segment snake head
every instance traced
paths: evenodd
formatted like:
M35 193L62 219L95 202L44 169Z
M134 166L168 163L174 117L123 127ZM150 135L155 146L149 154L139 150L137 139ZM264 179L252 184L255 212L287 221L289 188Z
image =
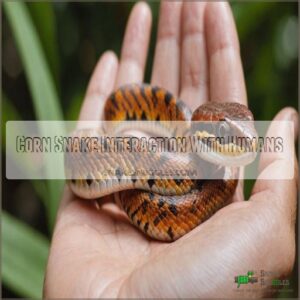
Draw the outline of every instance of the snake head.
M193 134L197 137L197 141L201 144L202 151L199 152L199 156L203 159L209 162L220 166L237 167L246 165L250 163L255 159L257 152L257 133L254 126L253 115L247 107L238 103L220 103L210 102L201 106L193 113L192 120L193 121L192 130Z

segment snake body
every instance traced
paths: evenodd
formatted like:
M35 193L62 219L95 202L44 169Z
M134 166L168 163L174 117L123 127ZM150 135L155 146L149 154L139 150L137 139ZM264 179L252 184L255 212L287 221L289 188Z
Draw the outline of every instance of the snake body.
M152 238L164 241L173 241L184 235L209 218L218 210L228 203L235 191L237 184L237 179L194 180L190 179L162 179L116 180L108 179L104 182L90 174L87 178L80 180L70 180L70 186L73 192L83 198L94 199L110 193L119 192L117 199L118 203L126 213L133 224ZM209 102L201 106L192 113L183 102L165 89L145 84L132 84L121 87L111 94L105 103L104 114L104 119L108 121L149 121L154 120L159 122L168 120L175 121L199 120L208 121L231 120L253 120L253 116L246 106L236 103L219 103ZM112 160L108 153L103 159L114 165L117 171L118 163L117 158Z

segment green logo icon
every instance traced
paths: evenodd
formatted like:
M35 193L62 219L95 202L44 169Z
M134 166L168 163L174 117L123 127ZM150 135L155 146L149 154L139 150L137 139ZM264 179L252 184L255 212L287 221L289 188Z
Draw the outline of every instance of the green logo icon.
M241 275L235 276L235 283L239 284L238 285L237 287L239 288L241 284L245 284L252 283L252 284L258 282L258 278L253 276L254 274L254 272L252 271L248 271L247 275Z

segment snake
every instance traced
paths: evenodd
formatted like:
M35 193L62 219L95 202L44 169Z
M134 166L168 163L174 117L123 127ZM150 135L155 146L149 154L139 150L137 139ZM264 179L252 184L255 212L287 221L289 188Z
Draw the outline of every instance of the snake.
M119 172L121 162L116 158L112 158L109 152L105 156L92 158L84 162L78 162L76 170L72 169L74 178L67 181L73 193L83 199L98 199L109 194L114 194L116 202L127 215L132 224L150 238L167 242L172 242L185 235L205 221L230 202L236 190L238 179L229 177L220 179L195 179L187 177L183 179L131 178L125 180L109 178L99 178L96 173L98 168L104 165L112 167L116 175L122 176ZM107 99L104 106L103 118L107 121L117 121L123 126L131 121L153 121L160 123L167 121L204 121L210 123L221 121L229 126L242 136L247 136L251 142L256 135L253 123L253 114L245 105L235 102L216 102L210 101L202 104L193 113L185 103L164 88L143 83L144 84L127 84L115 90ZM215 165L218 170L218 165L240 167L247 164L254 159L252 154L250 160L248 154L243 151L238 151L241 147L236 146L233 157L226 153L226 145L219 145L214 152L208 152L202 159L210 165ZM162 162L167 165L174 166L173 158L167 157ZM206 128L206 134L212 137L215 133L213 126ZM77 134L85 137L88 133L78 129ZM66 162L65 167L70 170L70 163ZM97 130L98 135L103 134L103 130ZM182 162L179 167L183 168L186 162ZM90 166L88 171L84 171L87 164ZM162 160L159 156L152 159Z

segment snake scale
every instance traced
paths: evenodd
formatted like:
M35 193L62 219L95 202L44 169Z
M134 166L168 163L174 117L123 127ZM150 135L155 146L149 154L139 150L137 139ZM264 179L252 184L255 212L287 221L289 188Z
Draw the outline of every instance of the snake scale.
M217 211L229 202L235 191L237 184L237 179L216 179L194 180L190 179L174 180L170 179L166 180L145 179L126 181L125 185L116 179L104 183L90 175L85 179L77 179L69 180L71 190L81 198L94 199L110 193L118 192L117 202L126 213L133 224L150 237L164 241L174 241L190 231L209 218ZM154 120L159 122L167 120L182 121L190 120L195 121L218 121L222 120L234 124L233 120L244 121L253 121L253 115L246 106L236 103L224 103L208 102L202 105L192 113L184 103L169 92L162 88L145 84L131 84L119 88L110 95L105 104L104 111L104 119L110 121L135 121L140 120L147 121ZM254 137L255 131L251 123L246 123L245 127ZM173 187L178 192L167 191ZM244 162L240 162L241 167Z

